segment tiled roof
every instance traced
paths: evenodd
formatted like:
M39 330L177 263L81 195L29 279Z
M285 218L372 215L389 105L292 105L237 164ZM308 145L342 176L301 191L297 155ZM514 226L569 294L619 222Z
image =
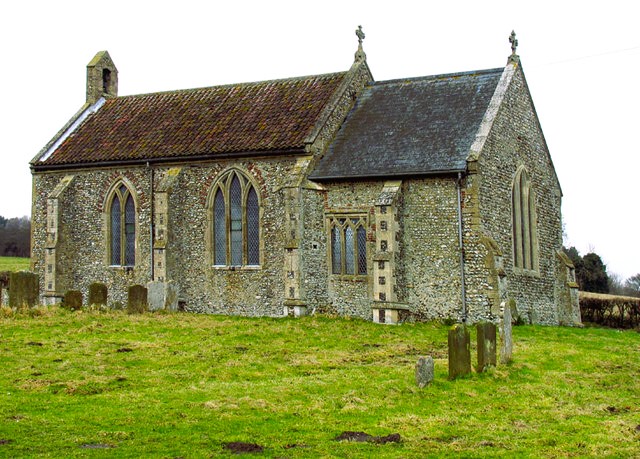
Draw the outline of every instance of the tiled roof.
M430 174L465 170L467 156L481 122L496 88L503 70L499 68L488 70L373 83L364 89L329 149L309 178L320 180L362 177L377 177Z
M37 165L82 164L175 158L206 157L229 153L286 151L303 149L305 139L312 131L321 113L343 80L346 72L314 76L141 95L119 97L107 100L99 110L88 118L48 156Z

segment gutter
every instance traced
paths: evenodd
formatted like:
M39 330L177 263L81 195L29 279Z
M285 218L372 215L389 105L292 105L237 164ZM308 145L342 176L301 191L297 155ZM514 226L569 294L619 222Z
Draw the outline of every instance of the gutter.
M466 289L464 255L465 255L463 238L462 213L462 195L461 190L462 174L460 171L456 182L457 194L458 227L459 251L461 285L462 313L462 322L466 324L467 318Z
M205 154L190 156L178 156L154 158L115 160L89 162L67 163L62 164L40 165L36 163L31 163L31 169L35 172L41 172L57 170L78 169L86 169L106 167L113 167L139 165L144 166L171 163L202 162L244 157L267 157L280 155L298 155L302 154L307 155L304 148L293 148L295 149L281 150L240 152L235 152L215 154Z
M400 177L404 178L411 177L416 177L435 176L460 174L467 171L464 169L447 169L445 170L421 171L410 172L404 171L405 172L386 173L372 174L350 175L318 176L314 177L313 175L309 175L309 180L317 182L330 181L336 181L354 179L380 179L394 177Z

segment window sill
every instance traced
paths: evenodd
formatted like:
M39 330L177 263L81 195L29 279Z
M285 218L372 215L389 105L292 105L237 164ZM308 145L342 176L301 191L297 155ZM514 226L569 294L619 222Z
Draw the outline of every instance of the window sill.
M222 271L258 271L262 269L261 265L254 265L236 266L218 265L214 265L211 267L215 270Z
M110 269L117 270L121 270L127 273L129 273L133 271L135 266L133 265L128 266L118 265L110 265L108 266Z

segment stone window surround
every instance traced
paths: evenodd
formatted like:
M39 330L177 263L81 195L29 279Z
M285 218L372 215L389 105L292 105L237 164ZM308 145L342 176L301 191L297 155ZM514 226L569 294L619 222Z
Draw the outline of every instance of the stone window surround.
M105 264L111 268L129 270L135 267L139 258L138 253L139 244L138 239L140 234L139 225L139 202L136 190L130 181L123 176L117 178L109 189L106 194L106 198L103 204L103 212L105 251ZM134 243L134 265L129 265L125 264L115 265L111 263L112 259L111 246L112 235L111 230L111 209L114 198L120 194L119 189L123 186L126 188L129 195L133 200L135 212ZM125 231L123 227L121 231Z
M512 243L514 272L534 276L539 276L539 259L537 233L537 222L535 190L530 180L527 168L522 165L517 169L513 179L511 200L512 206Z
M369 210L365 209L352 209L338 209L325 212L326 232L328 240L327 246L327 267L329 275L334 279L361 282L368 281L371 271L369 264L371 259L368 239L369 225ZM354 274L348 274L343 271L346 271L345 260L342 260L342 273L333 273L332 233L332 230L339 219L345 219L350 222L346 224L354 229L354 240L356 248L354 255ZM364 228L365 232L366 250L365 255L366 273L357 274L359 252L357 250L357 233L355 230L359 227ZM343 246L341 252L344 256L346 250ZM352 220L358 220L358 223L352 223ZM344 243L344 236L340 239Z
M232 166L221 171L212 183L206 203L206 211L207 219L205 243L208 263L214 270L235 271L257 271L262 269L264 259L263 216L263 203L259 192L260 188L252 175L246 170L237 166ZM243 264L239 265L228 264L224 265L215 264L215 221L214 208L216 193L221 188L225 188L225 209L229 206L228 189L234 174L246 182L242 184L242 225L243 229L242 250ZM246 206L248 193L252 186L258 201L258 231L259 247L258 252L259 264L246 264L247 258L247 237L246 230L247 213ZM227 260L230 260L229 230L227 226Z

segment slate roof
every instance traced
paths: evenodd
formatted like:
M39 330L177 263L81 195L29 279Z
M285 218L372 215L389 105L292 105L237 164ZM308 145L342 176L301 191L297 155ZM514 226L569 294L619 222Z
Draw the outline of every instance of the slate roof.
M499 81L503 68L487 70L372 83L364 89L339 131L334 141L310 177L315 180L324 180L348 178L423 175L461 171L466 170L466 159L478 129Z
M314 76L131 96L107 99L103 106L90 116L49 155L43 154L33 163L37 167L63 165L141 161L159 159L213 157L235 153L269 153L287 151L302 151L305 145L305 138L313 131L323 109L329 102L346 75L344 72Z

